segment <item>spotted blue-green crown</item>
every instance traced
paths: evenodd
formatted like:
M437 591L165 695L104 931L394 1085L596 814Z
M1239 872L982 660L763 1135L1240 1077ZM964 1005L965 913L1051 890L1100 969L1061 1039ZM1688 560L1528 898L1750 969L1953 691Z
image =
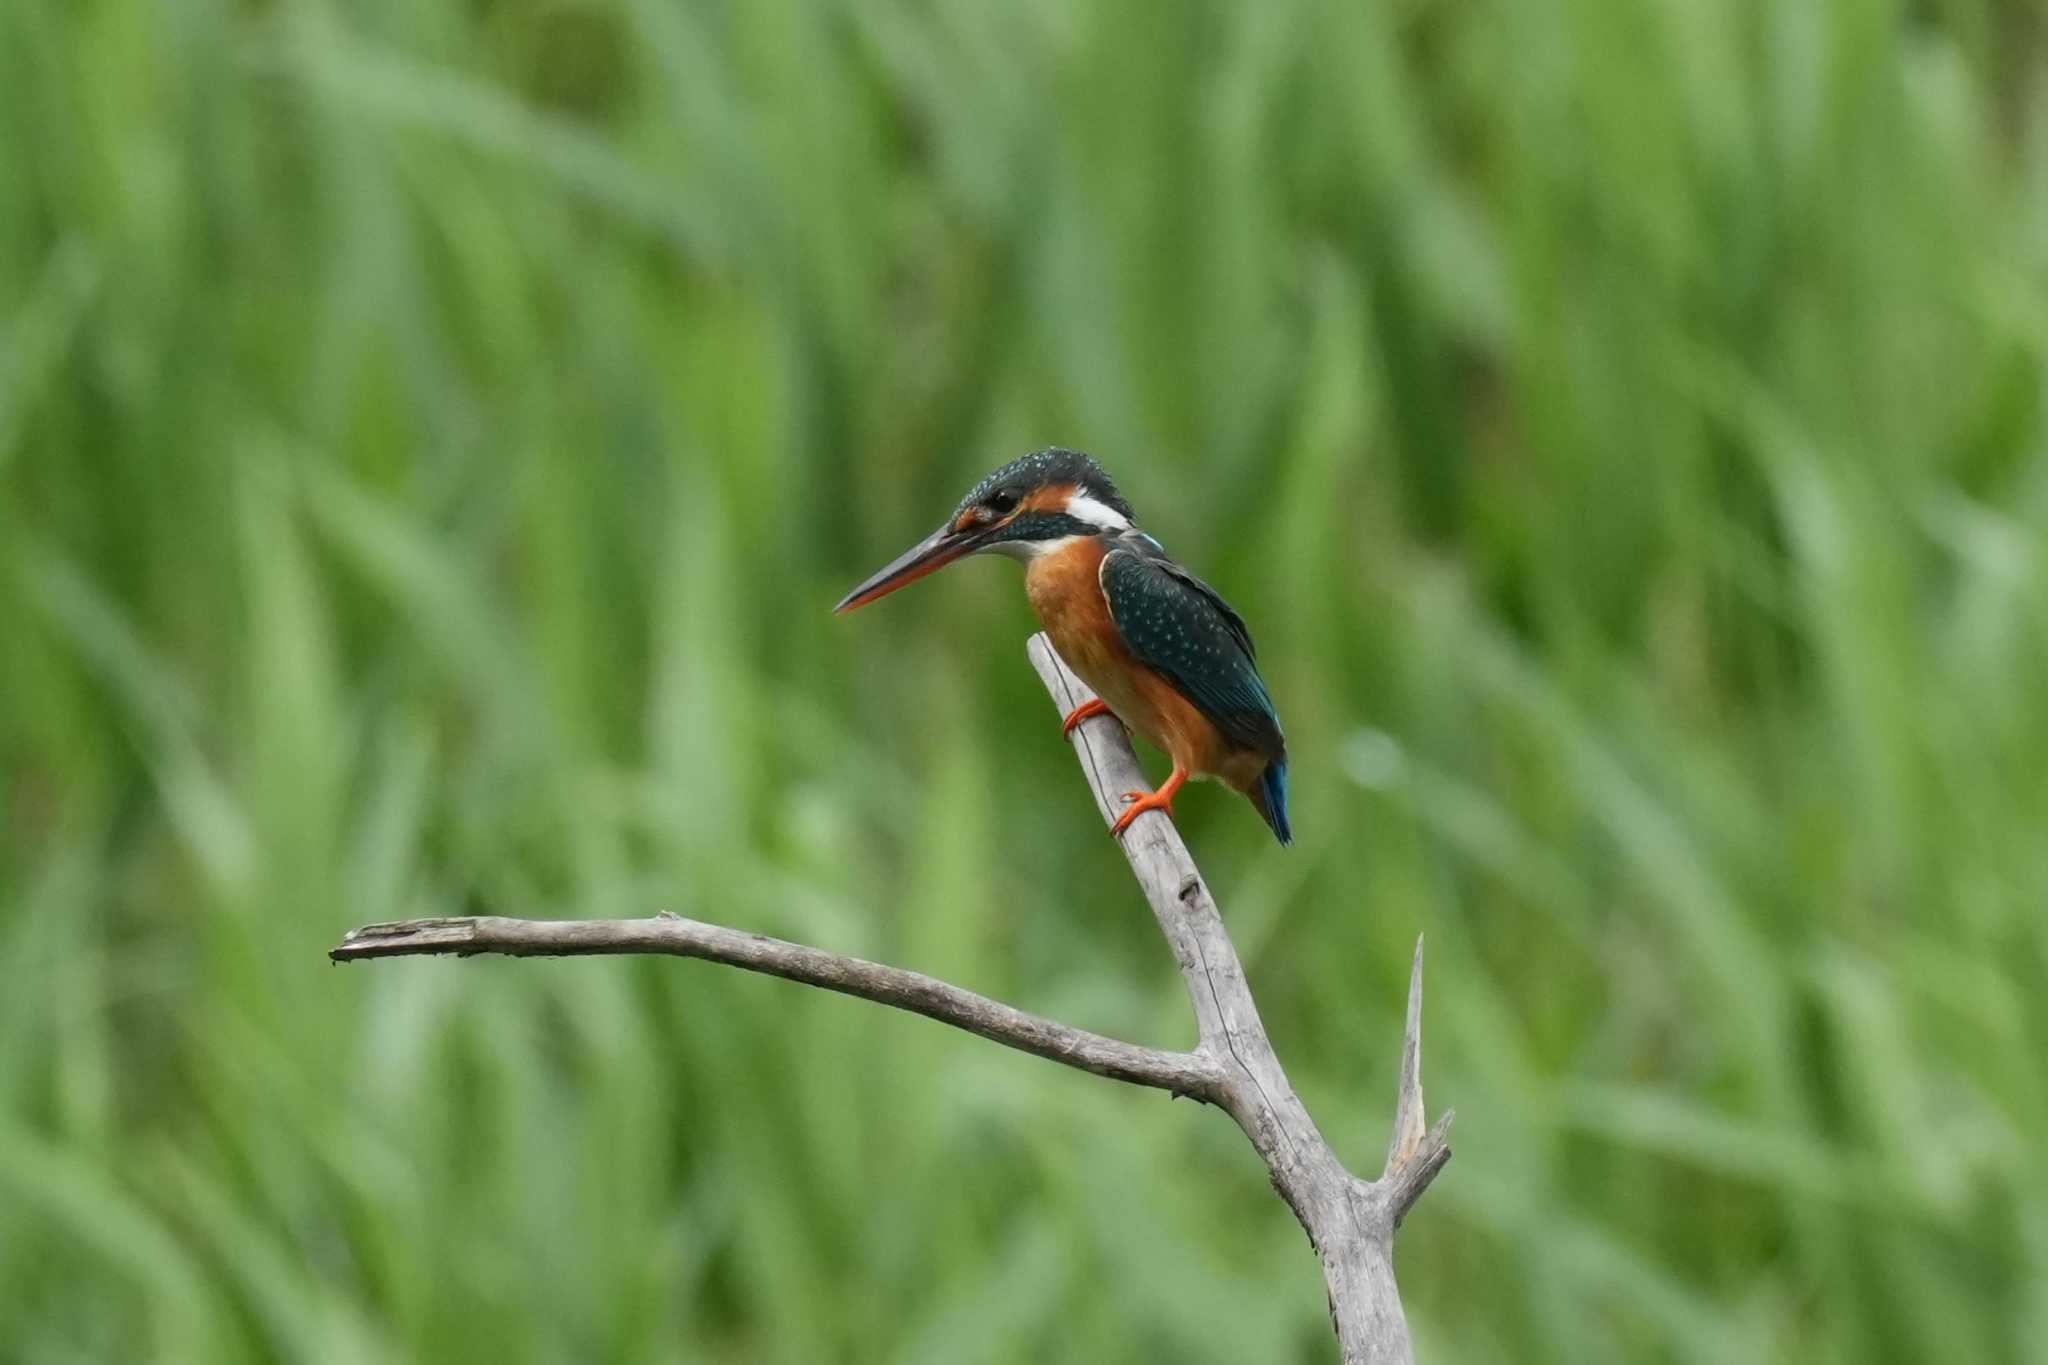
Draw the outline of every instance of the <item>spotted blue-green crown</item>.
M1108 473L1090 457L1082 452L1056 447L1049 447L1016 459L990 474L974 487L959 504L960 511L983 502L1005 488L1012 489L1020 496L1045 485L1071 483L1078 485L1086 495L1114 509L1128 520L1136 521L1134 510L1118 491Z

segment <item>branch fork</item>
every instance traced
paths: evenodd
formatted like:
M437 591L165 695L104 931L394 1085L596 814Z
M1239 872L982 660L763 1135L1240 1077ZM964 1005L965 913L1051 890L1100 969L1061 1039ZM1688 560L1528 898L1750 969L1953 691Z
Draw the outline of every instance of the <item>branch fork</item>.
M649 919L553 921L492 916L426 919L366 925L350 932L329 954L335 962L426 954L542 956L661 953L723 963L917 1013L1022 1051L1109 1078L1202 1100L1229 1113L1267 1166L1273 1184L1307 1231L1323 1269L1344 1365L1390 1365L1414 1360L1392 1265L1393 1233L1449 1159L1450 1110L1428 1126L1421 1087L1422 943L1418 940L1411 970L1395 1118L1381 1174L1370 1181L1351 1174L1314 1124L1275 1055L1220 914L1170 818L1151 810L1135 819L1119 842L1182 972L1198 1028L1198 1046L1186 1053L1141 1046L1059 1023L919 973L666 913ZM1125 730L1110 716L1096 716L1074 727L1069 735L1106 825L1122 813L1121 793L1146 786ZM1030 658L1063 717L1095 697L1040 635L1029 641Z

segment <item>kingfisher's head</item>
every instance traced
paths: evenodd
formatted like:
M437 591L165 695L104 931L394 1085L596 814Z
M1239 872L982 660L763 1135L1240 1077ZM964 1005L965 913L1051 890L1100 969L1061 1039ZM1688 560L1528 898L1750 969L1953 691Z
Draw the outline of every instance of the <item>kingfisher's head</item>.
M850 591L833 610L843 612L865 605L964 556L993 551L1024 559L1048 552L1071 538L1130 528L1135 520L1133 510L1116 489L1108 474L1085 453L1050 447L1020 458L989 474L969 492L937 530Z

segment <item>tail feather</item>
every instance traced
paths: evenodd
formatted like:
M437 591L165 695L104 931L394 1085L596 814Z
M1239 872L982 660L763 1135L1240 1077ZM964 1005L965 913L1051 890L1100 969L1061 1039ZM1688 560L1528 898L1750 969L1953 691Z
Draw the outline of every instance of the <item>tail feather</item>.
M1257 809L1282 845L1292 844L1292 833L1288 810L1287 766L1284 761L1272 761L1266 768L1257 782L1248 793Z

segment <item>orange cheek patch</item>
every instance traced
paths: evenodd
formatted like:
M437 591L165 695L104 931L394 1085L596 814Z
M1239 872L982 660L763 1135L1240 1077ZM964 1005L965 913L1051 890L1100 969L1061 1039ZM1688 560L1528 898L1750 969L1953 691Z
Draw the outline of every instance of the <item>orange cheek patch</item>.
M1019 512L1064 512L1071 498L1078 488L1076 483L1048 485L1032 491L1020 505Z

